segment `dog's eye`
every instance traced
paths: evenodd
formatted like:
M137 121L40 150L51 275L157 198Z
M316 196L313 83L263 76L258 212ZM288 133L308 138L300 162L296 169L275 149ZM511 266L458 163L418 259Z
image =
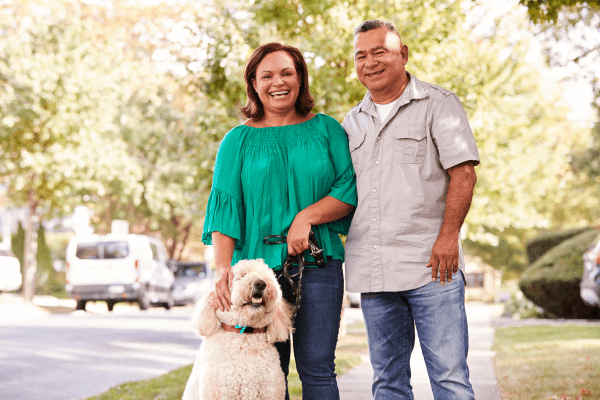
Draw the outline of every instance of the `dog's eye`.
M241 275L237 275L234 277L234 281L237 280L239 280L245 277L247 275L245 274L239 274Z

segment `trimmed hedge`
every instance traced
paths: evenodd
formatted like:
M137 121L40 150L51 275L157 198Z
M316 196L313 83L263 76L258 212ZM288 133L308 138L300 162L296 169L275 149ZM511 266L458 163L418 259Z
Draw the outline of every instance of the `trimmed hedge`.
M583 271L583 254L598 234L598 230L592 229L584 232L563 242L546 253L529 267L524 272L519 281L519 286L524 295L535 304L542 308L552 316L562 318L600 319L600 308L587 306L581 299L579 286Z
M569 239L593 228L586 227L584 228L575 228L556 232L556 231L545 232L538 235L532 239L528 240L526 244L526 251L530 264L533 263L550 250L564 241Z

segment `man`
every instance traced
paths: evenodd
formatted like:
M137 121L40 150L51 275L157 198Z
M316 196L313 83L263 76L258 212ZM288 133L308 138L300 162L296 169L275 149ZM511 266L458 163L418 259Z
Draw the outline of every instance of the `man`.
M474 399L467 366L468 336L464 299L464 261L458 233L470 207L476 179L474 166L479 164L479 155L466 115L457 97L449 91L421 81L405 71L409 52L395 27L387 21L370 20L362 23L354 32L355 67L359 80L368 90L363 100L348 113L342 125L348 134L351 154L357 178L358 204L346 243L346 276L348 292L361 292L361 304L366 326L371 360L374 371L373 394L376 400L413 399L409 361L414 345L416 326L435 399Z

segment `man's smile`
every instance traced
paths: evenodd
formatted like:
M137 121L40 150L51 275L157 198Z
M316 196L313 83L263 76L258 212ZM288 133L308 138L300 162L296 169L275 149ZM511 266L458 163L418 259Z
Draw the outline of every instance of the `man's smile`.
M382 70L378 71L366 74L367 78L368 77L376 76L384 72L385 71Z

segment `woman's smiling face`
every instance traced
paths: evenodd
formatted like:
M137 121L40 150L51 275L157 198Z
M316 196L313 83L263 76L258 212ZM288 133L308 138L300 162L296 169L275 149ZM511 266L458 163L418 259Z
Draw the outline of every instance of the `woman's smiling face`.
M253 81L253 86L261 101L266 114L270 113L275 114L287 114L290 112L295 112L295 104L299 94L300 86L300 80L292 58L286 51L276 51L265 56L258 66L256 71L256 75Z

